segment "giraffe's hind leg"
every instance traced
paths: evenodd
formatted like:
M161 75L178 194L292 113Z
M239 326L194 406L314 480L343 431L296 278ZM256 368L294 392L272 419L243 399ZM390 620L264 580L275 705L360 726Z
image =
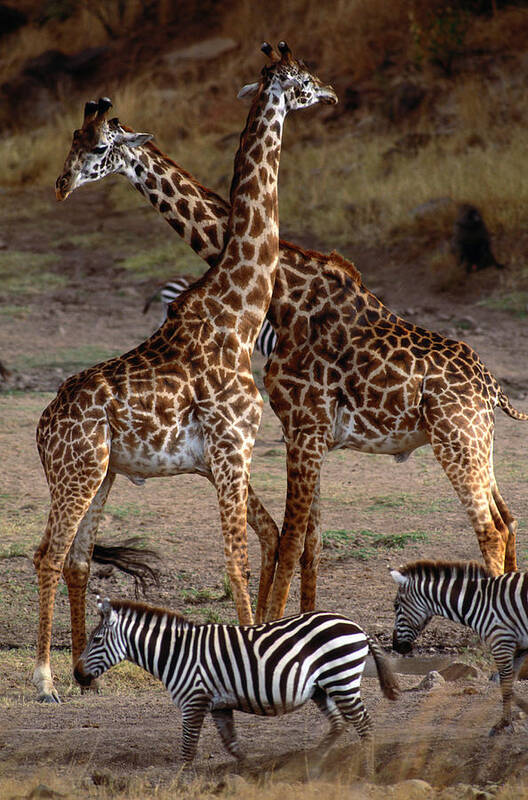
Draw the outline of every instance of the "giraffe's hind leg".
M322 550L320 496L320 475L315 487L307 526L303 552L300 560L301 574L301 591L300 608L301 612L312 611L316 608L317 577L319 564Z
M258 597L255 618L255 622L259 623L265 621L271 589L273 582L278 554L279 532L276 524L259 499L250 484L248 490L247 521L259 538L261 550L261 565Z
M485 564L494 576L504 573L506 554L509 553L509 564L515 563L515 554L511 552L511 533L497 505L492 487L493 472L490 467L491 453L491 427L467 432L453 425L453 430L433 430L431 444L435 455L445 472L469 516L476 534Z
M45 534L34 556L34 563L38 578L39 590L39 621L36 664L32 680L38 691L38 699L44 702L60 702L53 684L50 665L50 654L53 613L57 586L69 551L73 543L81 522L85 516L106 475L110 448L106 443L105 432L94 428L93 443L85 441L80 462L78 442L64 444L62 448L57 448L58 458L54 462L54 453L45 450L46 434L50 437L54 429L44 429L40 439L40 454L50 489L51 503Z
M74 667L86 644L86 628L85 624L86 610L86 592L90 571L91 558L99 524L106 501L115 479L115 473L107 472L87 512L81 521L74 540L65 560L63 571L64 578L67 585L70 606L72 641L72 660Z

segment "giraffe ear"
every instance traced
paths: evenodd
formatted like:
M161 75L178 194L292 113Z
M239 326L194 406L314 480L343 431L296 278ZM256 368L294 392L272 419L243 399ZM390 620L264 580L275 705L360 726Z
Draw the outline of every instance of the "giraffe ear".
M140 146L153 139L153 134L145 133L140 133L129 131L120 131L116 136L114 140L115 144L124 144L132 148Z
M259 82L254 82L256 83L247 84L242 87L238 93L237 96L238 99L253 98L256 94L259 87Z
M408 577L404 575L395 569L390 570L390 574L393 579L398 585L405 586L408 582Z

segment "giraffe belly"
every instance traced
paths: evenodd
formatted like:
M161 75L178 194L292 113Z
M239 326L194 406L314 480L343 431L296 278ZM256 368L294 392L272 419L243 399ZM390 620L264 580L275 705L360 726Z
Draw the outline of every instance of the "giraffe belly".
M395 455L406 455L429 442L426 432L414 424L403 419L394 421L394 426L387 430L387 425L376 425L376 420L368 417L346 412L339 415L334 433L334 442L331 449L346 448L368 453Z
M109 467L111 471L126 475L135 483L147 478L168 476L183 473L191 473L210 474L206 458L201 426L194 424L186 428L177 430L169 428L157 432L156 436L142 438L134 434L113 436L112 442Z

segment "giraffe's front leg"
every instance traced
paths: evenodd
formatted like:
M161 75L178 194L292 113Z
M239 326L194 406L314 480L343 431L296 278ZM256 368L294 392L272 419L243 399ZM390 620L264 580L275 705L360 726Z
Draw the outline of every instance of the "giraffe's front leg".
M247 515L248 473L239 454L235 452L229 464L224 463L213 465L212 473L217 492L224 543L224 550L226 565L226 571L230 581L238 617L239 624L253 624L253 618L248 586L249 570L247 544Z

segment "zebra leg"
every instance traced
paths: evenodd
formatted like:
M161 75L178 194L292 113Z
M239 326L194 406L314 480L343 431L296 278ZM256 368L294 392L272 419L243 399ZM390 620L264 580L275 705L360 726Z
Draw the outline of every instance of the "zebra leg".
M513 682L520 677L525 677L526 673L526 669L528 662L527 656L528 652L527 650L519 650L514 658L513 669ZM528 714L528 703L525 699L521 697L513 690L513 700L520 709Z
M330 729L320 743L318 748L321 752L323 756L329 751L335 742L342 734L346 728L346 723L341 713L334 700L321 688L316 688L312 698L320 710L330 723Z
M223 743L228 752L237 759L243 759L244 755L241 749L236 735L233 718L233 713L232 709L217 709L211 711L212 718Z
M201 695L199 696L193 696L186 704L181 706L183 728L182 739L182 746L181 751L184 762L190 762L195 758L199 738L206 713L209 712L211 703L209 697Z
M512 714L512 701L514 694L513 690L514 676L514 657L515 647L514 643L505 643L501 641L496 647L492 647L492 652L498 668L503 707L502 717L490 730L489 735L493 736L505 730L511 728ZM499 652L496 651L500 648Z
M372 731L372 722L369 714L362 701L358 688L356 692L351 692L348 696L334 695L332 699L335 701L338 709L346 721L351 722L360 737L364 766L366 776L370 778L374 775L374 757Z

